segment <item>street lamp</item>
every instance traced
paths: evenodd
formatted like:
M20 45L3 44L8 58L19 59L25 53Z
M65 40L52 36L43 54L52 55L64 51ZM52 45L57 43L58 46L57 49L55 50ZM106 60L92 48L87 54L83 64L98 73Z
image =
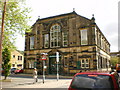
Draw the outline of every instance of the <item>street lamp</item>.
M41 59L43 62L43 83L44 85L45 77L45 68L46 68L45 64L45 60L47 60L47 56L46 58L47 53L40 53L42 54L42 58Z
M59 59L59 52L56 52L56 56L57 68L57 82L59 79L59 69L58 65Z

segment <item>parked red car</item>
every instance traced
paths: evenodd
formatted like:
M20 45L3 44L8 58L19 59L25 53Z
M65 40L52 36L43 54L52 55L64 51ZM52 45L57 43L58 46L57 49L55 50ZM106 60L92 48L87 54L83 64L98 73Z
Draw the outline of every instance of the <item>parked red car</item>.
M75 74L73 79L72 80L72 81L68 89L69 90L105 90L103 89L112 90L119 90L119 76L117 72L111 72L113 73L107 72L99 72L95 71L97 72L83 72Z
M116 64L116 71L119 72L120 72L120 64Z
M2 68L1 72L2 76L4 74L4 70Z
M19 73L23 73L23 69L17 69L13 72L16 74Z

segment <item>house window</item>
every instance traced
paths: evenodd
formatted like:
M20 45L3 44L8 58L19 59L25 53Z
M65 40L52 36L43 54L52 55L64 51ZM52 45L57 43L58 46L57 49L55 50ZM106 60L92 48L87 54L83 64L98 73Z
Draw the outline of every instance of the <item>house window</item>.
M13 55L13 58L15 58L15 55Z
M88 43L87 32L86 28L85 30L80 30L81 36L81 45L87 45Z
M17 67L22 67L22 64L18 64Z
M31 68L31 62L28 62L28 68Z
M12 67L15 67L15 64L12 64Z
M22 60L22 56L18 56L18 60Z
M30 38L30 49L34 49L34 36L33 36L31 37Z
M64 67L67 67L68 62L67 57L64 57Z
M61 27L57 24L53 25L50 29L50 47L60 47L61 39Z
M48 48L49 46L49 36L50 35L46 34L44 36L44 48Z
M62 34L63 38L63 44L64 48L66 46L68 46L68 33L67 32L63 32Z
M30 60L27 64L28 68L34 68L35 67L34 64L35 66L34 62L35 61Z
M89 68L89 60L88 59L84 59L82 60L81 61L81 67L84 68Z

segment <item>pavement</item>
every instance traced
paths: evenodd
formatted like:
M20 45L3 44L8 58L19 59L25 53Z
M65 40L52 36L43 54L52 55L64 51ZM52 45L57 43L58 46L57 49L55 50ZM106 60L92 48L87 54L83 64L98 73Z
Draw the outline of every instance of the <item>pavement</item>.
M10 77L25 77L30 78L34 76L31 74L27 74L21 73L23 74L11 74ZM65 76L59 75L59 78L62 79L72 79L74 77L72 76ZM57 75L45 75L46 78L49 79L56 79L57 77ZM44 75L38 75L38 78L42 78L43 76Z
M25 85L25 83L20 85L20 84L16 86L10 88L68 88L69 85L71 80L57 80L59 81L55 80L46 80L44 84L43 85L42 81L35 83L36 84L30 83L26 83Z
M53 75L47 75L45 81L45 83L43 83L42 75L39 75L38 78L38 82L34 84L33 83L34 79L33 81L32 75L28 74L16 74L11 76L10 76L6 79L10 79L13 81L9 82L2 82L1 84L2 90L11 90L22 89L22 88L26 89L30 88L28 89L35 89L35 90L39 88L40 90L42 89L46 90L51 89L59 90L57 89L67 90L67 87L68 89L70 83L72 79L71 78L73 77L65 76L60 76L60 78L57 82L56 75L55 76ZM3 79L3 76L2 77Z

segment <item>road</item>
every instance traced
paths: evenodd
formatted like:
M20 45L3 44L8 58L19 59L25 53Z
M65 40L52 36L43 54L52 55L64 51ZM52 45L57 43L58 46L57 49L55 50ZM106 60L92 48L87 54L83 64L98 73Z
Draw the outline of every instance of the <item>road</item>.
M43 84L42 78L41 75L38 79L38 82L34 84L33 83L34 80L33 80L32 76L23 76L25 75L22 76L18 74L19 75L13 75L7 78L13 80L10 82L2 82L2 85L1 85L3 89L4 90L18 90L24 88L26 90L26 89L31 90L38 90L36 89L45 90L67 90L67 89L69 86L72 79L60 79L57 81L58 80L54 78L56 77L52 77L45 79L45 83ZM120 76L120 73L119 74Z
M57 82L57 79L45 79L45 81L44 85L41 78L39 78L37 83L33 84L33 78L28 77L30 78L23 77L25 78L21 77L9 77L7 78L13 80L10 82L2 82L2 86L3 90L11 90L23 88L25 89L29 88L34 89L32 88L36 89L34 88L40 88L46 90L52 89L56 89L57 87L57 90L59 89L66 90L68 89L66 88L68 88L71 81L71 79L59 79Z

